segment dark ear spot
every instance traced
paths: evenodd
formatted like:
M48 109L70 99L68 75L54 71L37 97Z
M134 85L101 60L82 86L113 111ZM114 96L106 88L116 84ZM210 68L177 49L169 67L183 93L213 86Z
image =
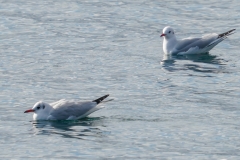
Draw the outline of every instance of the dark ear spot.
M43 108L44 110L45 106L43 103Z

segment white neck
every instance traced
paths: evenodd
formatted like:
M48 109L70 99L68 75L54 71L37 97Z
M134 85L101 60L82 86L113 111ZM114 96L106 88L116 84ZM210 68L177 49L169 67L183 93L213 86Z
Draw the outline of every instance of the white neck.
M173 52L174 47L177 43L177 39L176 39L175 35L171 37L164 37L163 44L163 50L165 54L172 54Z

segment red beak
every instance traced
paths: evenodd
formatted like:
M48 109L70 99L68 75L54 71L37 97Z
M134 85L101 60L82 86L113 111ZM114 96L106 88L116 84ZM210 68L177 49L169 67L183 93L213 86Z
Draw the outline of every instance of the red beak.
M28 109L30 110L26 110L24 113L34 112L34 110L32 109Z
M166 36L166 34L161 34L160 38L161 37Z

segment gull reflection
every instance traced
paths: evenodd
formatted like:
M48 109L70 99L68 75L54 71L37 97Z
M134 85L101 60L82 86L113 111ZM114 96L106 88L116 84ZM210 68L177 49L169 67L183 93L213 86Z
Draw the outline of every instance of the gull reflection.
M100 129L105 126L104 125L103 121L104 117L98 117L94 118L85 118L80 120L70 121L65 120L63 121L32 121L33 129L33 133L36 135L59 135L65 138L66 138L87 139L83 137L89 136L94 137L98 136L102 136L103 131Z
M180 70L192 70L198 72L207 72L212 73L221 71L223 63L223 60L219 58L215 55L211 55L208 53L204 53L206 54L187 55L183 55L179 56L175 55L176 56L170 55L168 55L164 54L161 63L162 67L166 70L172 72Z

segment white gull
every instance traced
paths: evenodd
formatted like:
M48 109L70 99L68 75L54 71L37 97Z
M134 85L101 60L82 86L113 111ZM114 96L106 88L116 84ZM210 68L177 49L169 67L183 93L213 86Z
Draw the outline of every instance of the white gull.
M96 111L105 107L97 105L104 101L103 100L109 96L110 95L106 95L104 96L92 101L85 101L83 102L71 100L71 101L63 99L60 100L56 102L50 103L50 104L40 101L35 104L32 109L27 110L23 113L25 113L33 112L33 120L76 120L82 118L83 118Z
M227 32L220 34L218 34L214 33L203 36L200 38L193 38L191 37L179 40L176 38L174 30L169 26L168 26L163 29L163 34L162 32L161 37L164 37L163 44L163 50L165 54L179 55L190 54L196 54L205 53L209 52L212 48L225 39L230 35L234 33L235 29L233 29Z

